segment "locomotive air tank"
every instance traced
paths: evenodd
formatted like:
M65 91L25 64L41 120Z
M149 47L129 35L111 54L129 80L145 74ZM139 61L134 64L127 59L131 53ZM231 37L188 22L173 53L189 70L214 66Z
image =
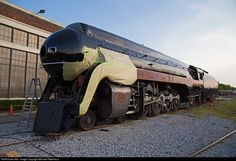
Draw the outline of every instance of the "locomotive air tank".
M45 70L50 76L39 103L34 126L34 132L58 132L67 130L72 126L76 124L84 130L92 129L96 123L96 119L118 119L123 117L128 114L150 115L177 109L180 103L188 101L192 104L199 101L204 94L204 78L208 73L193 66L188 65L180 61L161 53L113 34L82 23L74 23L60 30L48 37L41 48L40 55L42 65ZM210 95L215 92L218 85L213 77L210 82L205 81L209 85L211 91Z

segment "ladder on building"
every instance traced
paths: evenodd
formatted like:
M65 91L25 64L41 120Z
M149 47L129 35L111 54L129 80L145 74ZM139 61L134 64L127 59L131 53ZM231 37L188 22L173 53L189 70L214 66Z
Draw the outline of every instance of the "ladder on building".
M38 102L38 99L40 95L38 95L38 91L38 87L42 95L42 88L40 80L40 78L33 78L31 81L30 85L28 89L25 101L21 112L19 118L17 127L21 127L20 126L23 122L27 122L27 127L26 125L27 129L29 127L29 123L31 118L32 107L35 100L36 100L36 106ZM32 90L33 90L33 93L31 99L30 96Z

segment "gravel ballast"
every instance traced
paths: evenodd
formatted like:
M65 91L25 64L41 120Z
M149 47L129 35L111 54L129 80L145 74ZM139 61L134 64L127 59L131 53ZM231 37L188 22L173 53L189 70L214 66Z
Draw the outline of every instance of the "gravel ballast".
M43 157L53 156L62 157L188 157L196 151L213 142L228 133L236 129L236 122L218 118L213 116L209 116L201 118L193 117L182 112L179 112L175 114L166 114L155 117L140 120L136 120L122 124L114 125L100 129L96 129L91 131L81 132L70 135L57 137L54 139L45 139L34 143L34 145L27 143L23 145L17 145L0 148L0 152L5 151L11 151L13 150L19 152L21 156L28 157L36 156ZM229 143L235 142L236 137L234 136L224 142L221 147L216 149L217 153L214 150L197 156L236 156L236 151L231 149ZM31 134L26 135L28 136L23 138L36 137ZM23 134L19 134L19 138ZM49 154L45 153L44 151L48 152ZM234 149L236 149L234 144Z

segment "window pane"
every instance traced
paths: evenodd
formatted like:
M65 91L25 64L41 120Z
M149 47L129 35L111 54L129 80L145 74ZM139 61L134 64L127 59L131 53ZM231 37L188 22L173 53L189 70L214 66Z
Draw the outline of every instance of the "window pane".
M43 44L46 39L46 38L43 37L39 37L39 49L41 49L42 44Z
M12 32L12 28L4 25L2 24L0 24L0 40L2 40L11 42Z
M7 98L8 96L8 81L9 71L10 55L10 49L2 47L0 47L0 98Z
M35 78L36 64L36 54L30 53L28 53L27 67L27 71L26 86L26 93L27 91L26 95L28 92L29 88L32 78ZM31 88L31 90L29 94L31 97L33 93L33 88Z
M24 80L25 74L25 61L26 53L21 51L16 50L12 50L12 58L11 75L11 86L10 97L24 97Z
M38 42L36 41L38 41L38 37L36 35L30 34L29 35L28 46L33 48L37 48L35 49L39 48L37 46Z
M16 29L14 29L13 42L21 45L26 46L27 42L27 33L23 31Z

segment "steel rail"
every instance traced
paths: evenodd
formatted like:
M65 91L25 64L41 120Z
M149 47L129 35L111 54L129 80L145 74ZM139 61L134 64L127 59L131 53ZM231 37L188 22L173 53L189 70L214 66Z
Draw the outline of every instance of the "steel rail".
M231 132L225 135L219 139L212 143L197 151L189 156L189 157L193 157L203 152L216 145L227 138L235 133L236 133L236 129Z

